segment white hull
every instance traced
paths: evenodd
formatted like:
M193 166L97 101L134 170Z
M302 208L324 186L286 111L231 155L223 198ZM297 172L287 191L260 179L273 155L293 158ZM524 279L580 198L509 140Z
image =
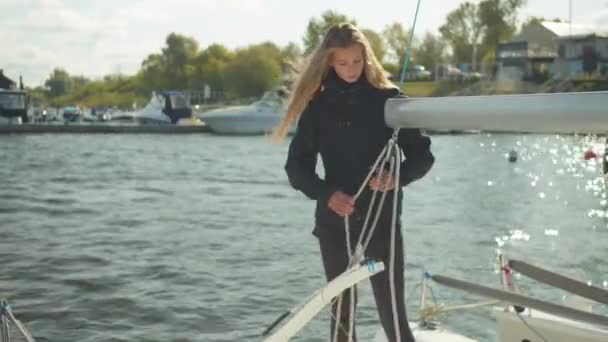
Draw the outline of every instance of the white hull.
M274 127L278 125L280 121L280 116L276 115L249 115L249 112L245 112L238 115L209 115L203 116L203 122L209 127L211 131L218 134L235 135L262 135L270 133Z
M512 311L507 313L501 308L497 308L495 313L497 324L497 332L501 342L539 341L538 334L542 335L545 340L553 342L603 342L608 341L608 331L595 326L562 318L557 316L537 311L532 311L531 315L527 310L519 316ZM535 331L530 330L531 326Z
M278 98L270 93L267 93L261 100L250 105L242 106L233 106L209 111L205 112L200 115L201 120L209 127L211 131L217 134L234 135L262 135L270 133L280 122L282 118L282 107ZM290 135L295 132L295 124L289 130Z
M163 105L158 97L154 93L149 103L142 110L132 113L133 118L135 122L142 124L171 124L171 120L168 116L164 114L162 109Z
M0 125L18 125L22 124L22 118L20 117L8 117L0 116Z
M477 341L464 336L452 333L448 331L438 330L422 330L412 327L413 332L417 342L477 342ZM387 339L385 335L383 330L379 330L372 342L387 342Z

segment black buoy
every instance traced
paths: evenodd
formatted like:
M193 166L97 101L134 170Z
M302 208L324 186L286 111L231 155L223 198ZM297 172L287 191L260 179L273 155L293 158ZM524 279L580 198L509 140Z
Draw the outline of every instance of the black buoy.
M514 163L512 162L516 162L518 158L518 154L517 151L516 151L512 149L512 150L509 151L508 156L508 161Z
M602 167L603 165L603 172L605 176L608 172L608 138L605 138L604 149Z

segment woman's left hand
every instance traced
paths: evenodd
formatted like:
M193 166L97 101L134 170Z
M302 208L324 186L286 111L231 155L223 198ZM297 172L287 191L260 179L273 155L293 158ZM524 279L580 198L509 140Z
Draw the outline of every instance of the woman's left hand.
M376 177L378 176L373 176L370 181L369 185L372 190L379 191L383 192L393 190L395 187L395 181L393 177L388 172L384 172L381 177L381 178Z

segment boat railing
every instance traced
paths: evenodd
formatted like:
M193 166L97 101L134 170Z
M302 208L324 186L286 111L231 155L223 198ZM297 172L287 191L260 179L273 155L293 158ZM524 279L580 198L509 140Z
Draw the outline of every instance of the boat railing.
M10 306L6 300L2 299L0 302L0 342L18 342L22 341L29 342L35 342L35 340L27 329L20 321L16 319L12 312L12 310Z

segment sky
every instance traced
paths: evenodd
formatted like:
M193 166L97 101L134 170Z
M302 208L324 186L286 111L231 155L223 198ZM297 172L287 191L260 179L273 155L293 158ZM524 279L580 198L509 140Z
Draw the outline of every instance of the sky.
M409 28L413 22L417 0L378 0L374 1L356 0L307 0L303 1L283 0L106 0L102 1L84 0L0 0L0 14L2 25L0 32L0 67L8 77L17 80L21 74L27 86L42 85L55 67L65 68L70 74L96 78L112 73L135 74L146 55L160 52L169 33L174 32L193 37L203 48L213 43L220 43L232 49L271 40L282 47L292 41L301 45L306 26L311 18L318 17L326 10L334 10L356 20L359 27L380 31L389 24L397 22ZM437 33L447 14L465 0L422 0L415 33L420 36L427 31ZM572 0L573 6L572 15L573 23L608 25L608 0ZM527 0L527 4L519 12L519 19L535 16L569 20L569 0Z

